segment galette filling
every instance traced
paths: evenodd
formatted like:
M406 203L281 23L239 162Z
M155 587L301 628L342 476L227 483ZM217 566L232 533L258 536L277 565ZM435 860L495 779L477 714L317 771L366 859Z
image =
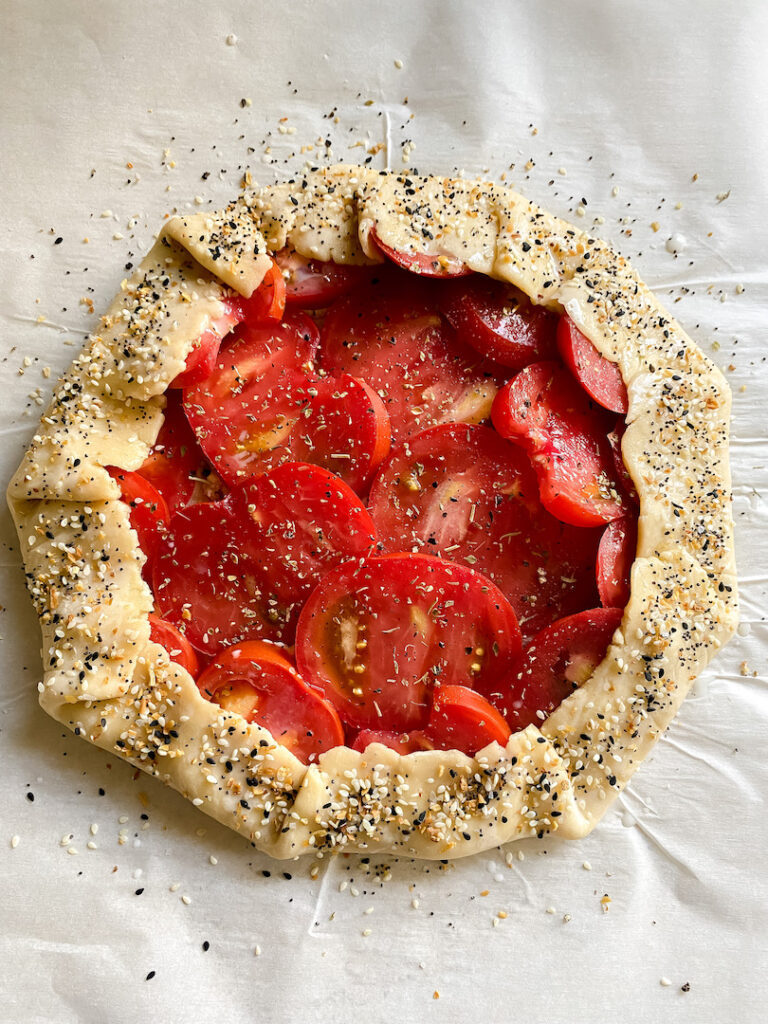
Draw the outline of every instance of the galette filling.
M569 318L534 305L512 286L469 272L462 264L397 252L379 243L387 262L364 268L312 261L284 249L251 299L227 295L224 315L204 331L166 397L165 420L151 455L137 473L113 469L146 561L142 572L155 597L150 636L195 678L203 697L262 726L306 764L343 743L361 751L375 741L401 752L454 748L469 754L543 719L588 678L604 656L628 598L637 541L637 496L620 454L628 396L617 366L603 358Z

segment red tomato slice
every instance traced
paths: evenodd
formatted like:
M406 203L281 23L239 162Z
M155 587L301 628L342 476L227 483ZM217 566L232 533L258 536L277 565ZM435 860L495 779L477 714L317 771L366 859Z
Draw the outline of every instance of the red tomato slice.
M608 433L607 437L611 450L617 479L621 482L625 494L635 506L639 505L639 498L633 481L624 462L622 451L622 439L626 429L626 422L620 416L613 430Z
M344 733L339 717L331 704L308 686L279 649L263 641L248 641L229 648L223 652L207 667L198 680L198 686L203 695L226 710L240 714L249 722L255 722L267 729L276 741L290 750L303 763L312 763L325 751L344 744Z
M435 688L433 705L428 724L424 732L424 738L433 749L448 750L455 749L472 756L493 741L505 746L511 735L510 727L496 708L478 693L464 686L450 685L440 685Z
M525 637L529 637L562 615L596 604L594 564L601 531L567 526L549 514L540 503L536 478L526 454L487 427L461 424L445 424L425 430L396 448L382 465L370 489L369 508L386 551L411 551L439 556L469 566L489 577L509 599Z
M503 370L482 359L477 352L459 341L439 314L438 303L439 285L389 272L337 301L330 309L323 324L321 342L321 364L330 374L348 373L367 382L383 399L390 417L393 440L397 441L439 422L477 422L488 417L497 388L504 378Z
M290 462L253 481L243 489L252 522L258 531L259 557L269 580L273 614L290 626L290 637L304 601L324 574L346 560L367 556L377 543L376 528L366 508L350 488L334 475L321 467Z
M251 540L247 511L243 497L239 492L234 492L221 501L194 505L178 511L172 518L167 539L154 568L153 587L156 603L162 615L178 627L198 651L213 655L228 645L249 637L264 636L280 639L280 632L268 618L267 595L270 581L264 579L260 568L256 546Z
M599 546L596 567L597 584L601 602L605 607L622 608L627 604L630 594L630 573L637 551L637 522L634 516L625 516L610 523L604 532Z
M137 533L140 547L146 558L146 562L141 573L147 582L151 579L153 565L170 520L170 513L165 499L151 483L138 473L119 469L115 467L106 467L112 478L118 482L121 490L121 499L130 506L130 524Z
M365 382L345 374L338 378L328 378L316 384L317 393L299 419L291 434L291 450L296 460L321 466L334 473L358 493L364 493L375 470L389 451L391 438L389 418L382 400Z
M163 423L154 446L149 455L138 471L140 475L149 481L164 497L171 513L187 504L192 497L196 484L195 476L200 476L207 464L184 412L178 392L167 392Z
M375 229L371 229L369 237L379 251L396 265L408 271L425 277L438 278L452 278L464 276L475 273L469 267L456 257L451 255L431 255L412 251L396 250L382 242L379 238Z
M194 505L174 515L166 542L154 567L155 598L163 615L180 628L197 650L214 655L230 643L261 637L286 643L292 642L299 611L310 592L326 572L346 560L365 556L376 542L375 528L363 504L342 481L319 467L286 463L219 502Z
M233 295L222 300L226 311L222 316L212 321L210 326L195 343L186 361L184 370L172 381L169 388L186 388L204 381L213 370L222 340L227 333L244 318L241 308L242 299Z
M363 729L406 731L427 724L434 683L468 683L500 688L521 645L519 628L511 606L492 582L470 569L423 555L386 555L342 566L327 575L311 595L299 617L296 641L297 664L303 676L312 684L322 688L346 724Z
M557 328L557 346L566 365L591 398L606 409L626 415L628 408L628 397L626 387L618 366L602 356L587 337L581 332L567 315L562 315Z
M525 368L499 392L493 407L493 422L500 434L521 445L531 458L538 476L541 501L550 512L564 522L577 526L596 526L626 514L626 505L616 478L605 423L567 371L554 362L541 362Z
M291 429L311 397L310 391L316 378L312 373L312 362L318 339L317 327L305 314L293 313L281 323L265 320L259 325L242 327L232 341L221 350L216 367L204 384L188 389L184 396L184 409L203 450L224 480L231 485L241 483L290 458L288 442Z
M170 656L172 660L188 671L193 678L197 677L199 670L199 661L193 648L184 635L171 623L153 614L149 614L150 632L150 640L162 646Z
M272 264L258 287L248 299L240 297L239 302L243 313L243 317L248 324L257 324L266 319L281 320L285 312L286 302L286 283L281 269L273 259Z
M556 354L555 338L558 320L556 316L542 307L534 306L522 292L510 285L477 275L470 280L459 283L446 290L442 306L443 313L460 338L485 356L505 366L518 369L537 361L553 358Z
M327 306L338 297L369 278L375 268L367 266L343 265L327 261L314 260L303 257L290 248L284 248L276 254L275 259L282 272L287 289L286 300L288 305L295 308L321 309Z
M505 718L515 732L532 724L539 725L560 703L587 680L601 661L622 618L622 610L614 608L597 608L584 611L560 620L540 632L531 642L513 673L512 694L488 691L486 695Z
M371 729L366 729L359 732L352 745L352 749L362 753L370 744L379 743L392 749L401 754L405 754L424 749L425 745L420 739L418 735L412 737L407 733L397 733Z

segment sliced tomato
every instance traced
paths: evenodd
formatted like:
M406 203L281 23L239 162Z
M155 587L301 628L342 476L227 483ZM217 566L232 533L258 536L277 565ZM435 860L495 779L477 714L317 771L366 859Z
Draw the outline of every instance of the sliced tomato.
M556 517L575 526L596 526L626 514L626 503L615 475L613 460L607 437L607 424L566 370L555 362L540 362L525 368L499 392L493 407L493 423L501 435L521 445L531 458L537 473L542 504Z
M635 506L639 505L639 498L633 481L624 462L622 450L622 439L626 430L626 421L620 416L613 429L607 434L615 469L616 477L621 483L625 494Z
M397 250L382 242L374 228L370 232L370 238L378 250L398 267L425 277L438 278L452 278L465 276L475 273L463 261L452 255L427 254L409 250Z
M138 471L140 475L150 482L164 497L171 513L186 505L192 497L198 478L208 464L185 415L178 392L171 391L166 393L166 404L163 423L156 442L147 458Z
M280 321L285 313L286 303L286 283L281 269L274 259L271 265L258 287L248 299L240 297L239 301L246 323L255 325L264 320L273 320Z
M455 284L445 290L442 305L442 312L460 338L485 356L505 366L518 369L537 361L554 358L557 350L555 342L558 319L556 315L539 306L534 306L522 292L510 285L476 274L471 280Z
M270 585L271 614L284 623L291 637L302 605L323 574L342 562L370 554L377 541L376 528L366 508L350 488L333 474L318 466L289 462L250 482L244 489L248 510L259 544L259 558Z
M346 724L363 729L406 731L424 726L428 720L433 686L437 681L501 687L522 642L514 611L502 594L489 580L472 570L427 556L398 554L343 565L326 576L314 590L301 613L296 636L296 661L303 676L312 684L322 688Z
M170 514L166 501L156 488L147 480L136 472L121 470L115 467L107 467L109 474L118 482L121 492L121 499L130 506L130 524L137 534L140 547L146 558L146 562L142 570L142 575L148 582L151 578L153 566L170 520Z
M275 259L283 275L286 287L286 301L289 306L297 308L319 309L327 306L338 297L369 278L374 268L367 266L344 265L302 257L288 246L277 253Z
M637 548L637 519L633 516L625 516L610 523L603 534L598 551L596 567L597 584L601 602L605 607L622 608L627 604L630 594L630 575Z
M488 417L493 399L504 377L503 369L482 359L474 349L459 341L439 314L437 293L441 289L434 283L389 272L337 301L328 311L322 329L320 362L326 371L335 375L347 373L364 380L383 398L390 419L393 439L398 441L438 422L478 422Z
M219 354L216 367L204 384L185 390L184 409L202 448L226 483L236 485L290 458L289 435L302 410L312 398L310 391L316 379L312 371L312 362L318 340L317 328L307 316L299 312L288 315L283 322L265 320L257 326L244 325Z
M232 294L222 300L224 314L212 321L209 327L197 340L187 358L184 369L170 384L170 388L186 388L200 383L206 379L214 368L222 340L244 317L241 307L242 299Z
M227 645L247 639L264 638L287 643L292 642L299 612L307 596L326 571L349 559L365 556L376 542L375 528L363 504L345 484L327 471L315 466L284 464L245 487L231 492L225 500L188 507L173 517L167 539L157 559L154 572L154 593L162 614L181 629L197 650L214 655Z
M397 733L371 729L364 729L359 732L352 744L352 749L362 753L373 743L378 743L390 748L401 754L405 754L424 749L425 745L418 735L412 737L407 733Z
M453 685L439 685L435 688L433 703L428 724L423 735L428 745L435 749L444 750L455 749L472 756L493 741L505 746L511 735L510 727L496 708L480 694L465 686Z
M172 660L186 670L195 679L199 672L199 661L194 649L184 635L171 623L153 614L149 614L150 632L150 640L164 648Z
M199 678L198 686L202 694L227 711L238 713L248 721L257 723L267 729L276 741L287 748L303 763L312 763L325 751L344 744L344 733L339 717L331 704L307 685L281 650L273 645L260 641L248 641L228 648L212 661Z
M622 617L621 608L594 608L562 619L543 630L532 640L513 672L511 693L486 691L486 696L504 716L514 732L532 724L539 725L567 697L587 680L604 657L615 630L619 627Z
M375 470L389 451L391 438L389 417L381 398L363 381L345 374L338 378L327 378L316 385L316 394L295 425L290 440L293 456L296 460L321 466L336 474L356 492L363 493L367 488Z
M228 645L249 637L264 636L280 640L282 632L268 616L269 581L264 579L258 559L257 545L251 540L246 504L241 492L234 492L222 501L194 505L178 511L172 518L167 539L154 568L153 587L156 603L162 615L178 627L198 651L213 655Z
M628 407L628 397L626 387L618 365L602 356L591 342L577 327L568 315L562 315L557 328L557 346L566 365L591 398L606 409L617 413L626 414Z
M567 526L549 514L540 502L536 477L524 452L485 426L446 423L420 433L396 448L382 465L370 489L369 508L386 551L405 550L435 555L469 566L489 577L511 602L526 639L562 615L596 604L594 566L601 531Z

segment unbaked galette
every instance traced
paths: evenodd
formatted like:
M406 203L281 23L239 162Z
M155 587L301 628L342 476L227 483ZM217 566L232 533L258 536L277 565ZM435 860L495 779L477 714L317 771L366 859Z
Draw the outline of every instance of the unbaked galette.
M736 602L727 442L729 391L721 375L612 248L494 184L338 166L245 194L221 214L171 218L60 384L8 492L43 636L42 706L76 733L169 783L199 807L277 858L342 847L428 858L457 857L523 837L555 833L574 839L589 832L670 722L696 675L736 627Z

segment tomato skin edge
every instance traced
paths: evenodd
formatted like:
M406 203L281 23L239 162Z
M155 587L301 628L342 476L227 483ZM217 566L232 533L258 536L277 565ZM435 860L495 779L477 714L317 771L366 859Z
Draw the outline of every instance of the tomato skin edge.
M557 328L557 347L565 365L589 396L605 409L623 415L628 412L628 396L626 386L618 365L605 358L579 329L566 313L560 319Z
M328 750L344 745L344 730L336 710L327 699L303 679L281 648L261 640L241 642L228 647L212 660L197 680L198 689L203 697L210 702L230 711L216 699L221 690L233 684L244 684L254 692L254 710L243 717L270 732L276 743L286 746L303 763L313 763ZM269 707L266 715L267 721L262 721L260 715L260 696L280 702L281 695L301 701L304 718L300 725L306 729L308 720L305 715L320 716L320 732L326 734L322 749L307 748L297 736L291 742L283 735L289 726L281 733L277 730L285 718L279 713L280 722L270 721ZM283 676L283 681L276 689L270 674ZM315 739L318 729L308 729L306 735ZM294 688L291 695L288 691L288 684ZM262 688L257 685L261 680Z
M536 634L520 658L512 673L515 696L507 706L499 707L500 700L491 701L503 714L515 732L524 729L529 725L541 726L542 717L548 717L585 682L586 678L573 679L568 677L568 671L589 678L604 657L614 634L621 624L623 613L621 609L597 607L570 615L556 621ZM565 669L555 670L567 651L568 657Z
M469 756L474 756L481 749L493 742L505 747L511 735L511 729L501 713L481 694L465 686L448 684L436 686L433 696L433 704L429 721L423 732L424 738L438 749L458 749ZM461 745L447 747L443 744L452 742L464 733Z
M638 529L635 517L630 515L609 522L604 532L599 545L596 561L596 578L600 600L604 607L615 608L623 608L630 598L631 569L636 553Z
M246 322L257 323L264 319L281 321L285 313L286 305L286 283L281 270L274 258L271 265L258 286L248 298L240 297L238 305L243 318Z
M475 272L456 257L435 255L397 250L383 242L379 237L374 226L370 231L369 239L378 251L396 265L405 270L423 277L439 279L449 279L468 276Z
M491 415L493 425L502 436L523 448L533 463L539 482L541 501L547 510L563 522L576 527L601 526L626 514L626 503L620 482L613 479L614 459L602 419L608 414L599 415L585 393L562 365L552 360L529 365L504 385L495 398ZM613 491L605 495L603 478L613 485ZM578 480L574 470L579 470Z
M181 631L172 623L153 613L148 615L150 626L150 640L164 648L173 662L181 666L196 680L200 672L200 665L197 653ZM175 658L171 651L178 653ZM170 646L171 644L178 645L178 647Z
M541 306L535 306L512 286L476 274L474 279L469 279L447 292L440 302L442 314L459 336L486 358L494 361L509 371L517 371L532 363L554 358L557 354L556 340L557 316ZM515 308L506 308L503 298L509 294L516 303Z

